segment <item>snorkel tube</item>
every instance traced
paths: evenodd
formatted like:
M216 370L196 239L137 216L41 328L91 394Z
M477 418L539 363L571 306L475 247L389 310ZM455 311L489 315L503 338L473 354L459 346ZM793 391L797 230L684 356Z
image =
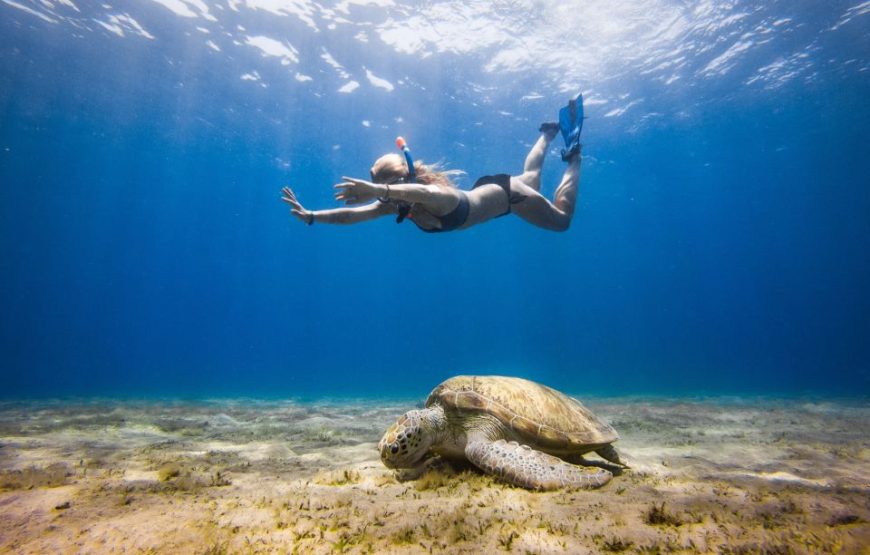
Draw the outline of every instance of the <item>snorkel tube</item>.
M403 153L406 163L408 171L408 176L405 183L416 183L416 170L415 170L413 158L405 140L403 137L399 136L396 140L396 145ZM408 215L411 209L410 205L402 204L398 210L398 215L396 219L397 223L401 223Z
M402 152L404 156L408 170L408 174L407 183L416 183L416 171L415 171L413 158L405 140L403 137L399 136L396 140L396 145Z

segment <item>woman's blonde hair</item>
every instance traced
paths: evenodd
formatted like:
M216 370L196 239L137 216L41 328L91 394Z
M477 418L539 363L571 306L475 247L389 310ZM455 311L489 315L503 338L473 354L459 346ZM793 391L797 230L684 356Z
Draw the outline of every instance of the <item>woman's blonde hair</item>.
M391 183L408 178L408 169L404 157L395 153L390 153L382 156L374 163L371 169L372 181L378 183ZM437 164L424 164L420 161L415 161L414 166L416 174L416 182L429 185L439 185L449 187L456 187L451 178L453 176L463 174L461 170L444 170Z

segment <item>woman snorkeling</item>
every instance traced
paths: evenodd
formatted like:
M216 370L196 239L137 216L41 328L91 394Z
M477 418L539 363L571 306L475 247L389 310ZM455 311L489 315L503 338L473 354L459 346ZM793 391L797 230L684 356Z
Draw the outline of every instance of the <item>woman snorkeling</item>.
M371 181L346 177L342 183L335 185L335 198L351 207L313 211L305 209L289 187L282 188L282 200L291 205L293 214L305 223L354 224L387 215L397 215L397 222L409 219L425 232L441 232L467 228L512 212L530 223L549 230L562 231L568 229L574 212L579 185L581 155L580 134L583 122L582 94L578 96L559 111L559 123L545 123L540 126L541 135L526 157L523 173L517 176L503 174L481 177L469 191L460 190L450 181L451 171L439 171L436 167L414 162L403 139L399 138L396 143L405 155L387 154L378 159L371 169ZM566 145L561 157L568 165L551 202L540 193L540 176L545 154L551 142L560 130Z

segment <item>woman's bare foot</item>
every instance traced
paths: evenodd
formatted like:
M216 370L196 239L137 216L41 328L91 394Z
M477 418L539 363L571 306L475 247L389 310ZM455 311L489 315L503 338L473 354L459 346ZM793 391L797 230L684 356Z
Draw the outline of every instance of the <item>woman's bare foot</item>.
M548 141L552 141L560 130L559 122L546 122L541 124L539 131L544 134Z

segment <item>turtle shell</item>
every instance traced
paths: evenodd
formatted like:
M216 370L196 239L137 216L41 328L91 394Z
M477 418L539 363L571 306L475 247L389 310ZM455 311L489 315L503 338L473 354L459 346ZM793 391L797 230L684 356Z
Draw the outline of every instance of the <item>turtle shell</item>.
M427 399L426 406L441 405L450 418L477 413L491 415L532 446L543 448L565 449L580 448L586 446L608 444L618 439L618 434L611 426L602 421L576 399L541 384L520 378L496 376L456 376L445 381L434 389Z

